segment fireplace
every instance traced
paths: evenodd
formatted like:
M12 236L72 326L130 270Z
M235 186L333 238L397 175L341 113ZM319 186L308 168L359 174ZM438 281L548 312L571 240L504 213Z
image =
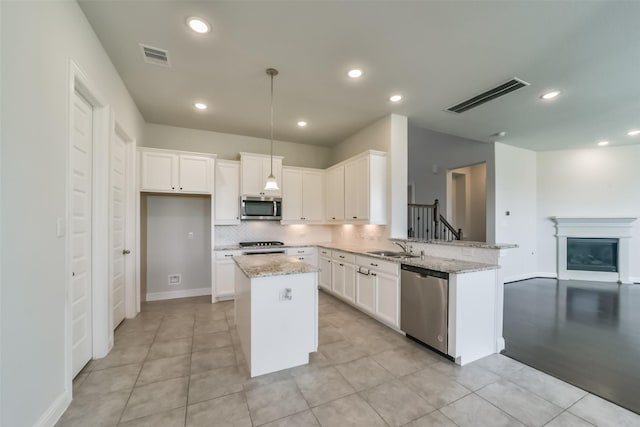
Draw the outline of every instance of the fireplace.
M579 238L567 237L567 270L606 272L618 272L618 239L604 238Z
M609 281L613 282L630 283L630 242L632 235L632 223L638 218L632 217L551 217L556 224L558 278L566 280Z

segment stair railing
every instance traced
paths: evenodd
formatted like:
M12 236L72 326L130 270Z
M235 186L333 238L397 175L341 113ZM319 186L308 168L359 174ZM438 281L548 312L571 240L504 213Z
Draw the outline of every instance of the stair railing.
M462 240L463 236L462 229L456 229L448 222L444 216L439 213L439 202L436 198L434 204L408 204L408 238L413 238L421 240Z

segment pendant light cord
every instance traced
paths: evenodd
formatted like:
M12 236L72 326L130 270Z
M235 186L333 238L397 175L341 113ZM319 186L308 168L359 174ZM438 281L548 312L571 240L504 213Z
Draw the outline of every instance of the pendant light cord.
M270 155L271 163L270 172L270 176L273 176L273 140L274 122L274 118L273 95L273 85L274 75L272 72L270 75L271 79L271 83L270 112L271 117L270 124Z

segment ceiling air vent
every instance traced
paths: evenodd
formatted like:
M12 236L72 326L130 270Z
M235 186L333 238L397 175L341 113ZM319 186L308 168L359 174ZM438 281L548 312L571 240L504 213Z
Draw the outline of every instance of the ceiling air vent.
M171 67L168 56L168 51L166 50L142 44L139 45L142 51L144 60L148 63L167 67Z
M492 100L529 85L529 83L515 77L510 80L480 94L446 109L446 111L454 112L458 114L479 106Z

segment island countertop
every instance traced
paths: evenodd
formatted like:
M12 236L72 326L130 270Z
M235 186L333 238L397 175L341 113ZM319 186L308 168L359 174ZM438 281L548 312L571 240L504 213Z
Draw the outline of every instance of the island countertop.
M262 255L241 255L232 257L246 277L251 278L263 277L281 275L289 275L305 273L318 272L319 269L311 265L305 263L295 258L289 257L283 254L266 254Z

